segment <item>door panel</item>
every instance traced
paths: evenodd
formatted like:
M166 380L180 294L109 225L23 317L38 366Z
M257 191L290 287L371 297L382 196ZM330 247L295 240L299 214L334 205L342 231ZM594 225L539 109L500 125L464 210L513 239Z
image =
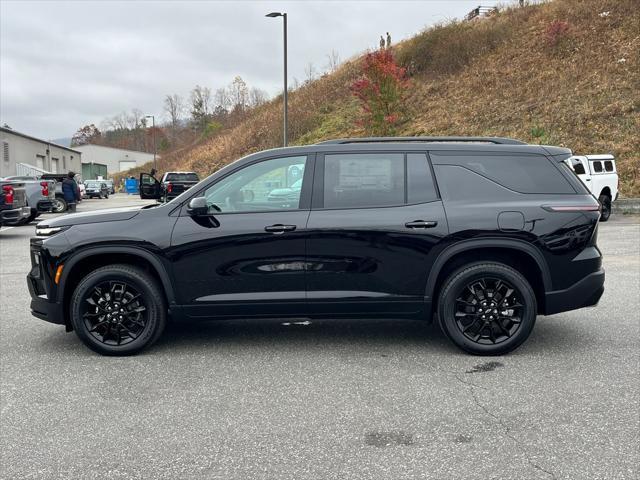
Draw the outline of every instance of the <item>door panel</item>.
M429 254L433 246L443 237L447 235L448 230L442 201L421 204L393 207L363 209L315 210L311 212L307 226L310 235L307 244L307 294L310 311L320 314L345 313L351 308L354 314L417 313L423 308L425 287L432 260Z
M305 253L311 179L313 174L313 159L298 156L268 159L248 165L222 178L200 192L208 208L208 214L189 216L185 207L175 226L172 237L171 259L178 300L189 317L292 315L304 315L305 293Z

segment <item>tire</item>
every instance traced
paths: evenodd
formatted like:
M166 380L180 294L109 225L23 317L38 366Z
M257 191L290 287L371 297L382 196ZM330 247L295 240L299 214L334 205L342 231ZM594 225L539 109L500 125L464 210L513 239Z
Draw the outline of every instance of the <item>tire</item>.
M56 197L53 201L53 205L52 210L53 213L63 213L67 211L68 205L66 201L63 197Z
M601 205L601 210L602 208L600 220L602 222L607 222L611 214L611 197L605 194L600 195L598 199Z
M167 319L167 310L163 293L156 280L142 269L129 265L115 264L100 268L90 273L80 281L72 295L70 305L71 322L74 330L82 342L91 349L100 354L114 356L133 355L150 346L159 338L165 327ZM109 320L108 315L114 315Z
M477 262L466 265L455 271L447 278L442 287L438 302L438 315L441 327L446 336L457 346L466 352L476 355L501 355L511 352L523 343L529 336L535 324L537 306L535 294L525 277L514 269L504 264L493 262ZM514 293L508 293L511 288Z

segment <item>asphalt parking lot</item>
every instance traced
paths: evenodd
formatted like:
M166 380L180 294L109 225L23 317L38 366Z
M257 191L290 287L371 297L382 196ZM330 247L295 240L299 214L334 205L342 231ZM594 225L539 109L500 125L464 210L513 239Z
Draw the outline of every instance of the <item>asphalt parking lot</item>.
M453 348L436 327L417 322L381 321L330 321L286 325L276 321L223 322L169 327L157 345L139 357L109 358L95 355L62 328L31 318L25 276L29 267L28 239L34 232L34 225L0 230L0 457L0 478L191 479L394 479L417 478L449 479L638 479L640 458L640 218L615 216L599 230L599 244L605 255L606 291L599 307L540 318L531 337L519 350L507 356L488 358L468 356ZM106 199L81 202L78 211L143 203L138 199L119 195Z

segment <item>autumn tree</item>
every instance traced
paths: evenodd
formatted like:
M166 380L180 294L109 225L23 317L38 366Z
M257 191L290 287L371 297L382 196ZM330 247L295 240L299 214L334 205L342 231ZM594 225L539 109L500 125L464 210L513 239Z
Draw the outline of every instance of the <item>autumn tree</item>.
M404 68L398 66L391 51L386 49L368 53L362 63L362 76L351 84L351 92L360 100L362 109L362 123L370 135L383 136L393 135L400 120L404 109L404 102L409 82Z
M101 131L93 124L89 124L91 125L86 125L77 130L73 136L71 142L71 146L74 147L88 144L93 143L101 138Z
M200 131L204 130L208 121L211 111L211 90L207 87L202 87L196 84L196 87L192 90L190 99L191 101L191 117L193 125Z
M169 122L171 129L173 137L175 138L180 124L180 121L184 111L184 105L183 100L181 96L177 94L171 95L166 95L164 105L164 109L166 113L169 118Z

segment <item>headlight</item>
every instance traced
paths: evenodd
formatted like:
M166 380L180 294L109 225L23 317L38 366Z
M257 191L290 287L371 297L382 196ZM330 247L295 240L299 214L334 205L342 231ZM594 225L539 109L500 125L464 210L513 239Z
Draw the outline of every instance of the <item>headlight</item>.
M39 236L51 236L56 234L69 228L69 226L50 227L37 225L36 228L36 235Z

